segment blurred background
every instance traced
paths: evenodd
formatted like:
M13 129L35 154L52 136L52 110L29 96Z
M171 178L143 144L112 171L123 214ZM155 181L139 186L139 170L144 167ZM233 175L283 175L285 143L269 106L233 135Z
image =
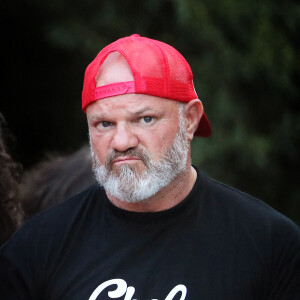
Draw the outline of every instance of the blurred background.
M206 113L213 127L213 136L208 139L197 138L193 142L193 163L211 177L256 196L300 224L300 168L299 157L300 135L300 68L299 50L300 46L300 5L298 1L256 0L147 0L139 1L117 0L42 0L30 0L19 2L15 1L1 1L1 90L0 111L6 119L9 128L16 139L9 144L11 154L26 170L43 159L47 153L69 154L76 150L87 142L87 128L85 116L81 109L81 92L84 72L87 65L105 45L121 37L136 33L171 44L185 56L192 67L195 85L199 98L203 101Z

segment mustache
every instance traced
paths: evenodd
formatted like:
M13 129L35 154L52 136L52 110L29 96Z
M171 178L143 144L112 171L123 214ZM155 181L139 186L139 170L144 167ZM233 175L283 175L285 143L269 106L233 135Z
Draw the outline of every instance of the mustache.
M105 162L105 166L111 169L114 160L120 157L129 156L136 157L142 160L145 165L148 166L150 161L151 161L151 156L145 150L141 149L133 148L128 149L128 150L121 152L114 150L111 151L107 156Z

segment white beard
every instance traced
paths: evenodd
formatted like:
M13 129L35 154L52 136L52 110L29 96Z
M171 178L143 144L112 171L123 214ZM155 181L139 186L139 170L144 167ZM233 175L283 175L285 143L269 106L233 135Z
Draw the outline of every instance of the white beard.
M129 203L137 203L153 196L164 187L171 183L177 175L186 170L189 148L189 143L186 137L186 131L181 106L179 112L179 128L171 146L165 150L161 159L156 162L152 159L149 153L144 149L131 149L125 152L118 152L114 151L109 154L104 165L101 164L95 155L90 142L91 153L93 160L93 171L98 182L110 195L122 201ZM112 169L111 162L115 157L129 155L138 156L146 166L146 170L140 172L137 167L127 165L123 165L118 168L117 174Z

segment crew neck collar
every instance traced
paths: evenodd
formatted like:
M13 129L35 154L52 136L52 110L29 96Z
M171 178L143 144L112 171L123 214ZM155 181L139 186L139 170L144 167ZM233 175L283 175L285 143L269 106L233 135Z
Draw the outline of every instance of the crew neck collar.
M154 212L137 212L123 209L116 206L108 199L105 194L105 202L108 209L115 215L121 218L131 219L136 220L156 220L170 218L174 216L178 217L181 213L186 213L189 209L193 207L192 202L196 201L200 201L203 197L205 190L205 177L199 169L193 166L197 173L197 177L194 185L191 191L188 196L176 205L168 209L160 211ZM197 194L197 197L194 196Z

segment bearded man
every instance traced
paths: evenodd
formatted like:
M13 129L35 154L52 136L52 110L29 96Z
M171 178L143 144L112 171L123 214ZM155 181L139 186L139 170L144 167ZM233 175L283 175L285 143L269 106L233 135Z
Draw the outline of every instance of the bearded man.
M102 49L86 70L82 95L82 106L87 115L94 172L98 183L72 198L32 219L3 247L0 259L1 270L5 270L1 288L5 299L123 299L127 300L166 299L231 299L300 299L300 229L291 221L260 201L248 195L210 179L191 164L191 140L196 136L207 137L211 135L211 127L194 89L192 72L187 62L178 51L165 43L136 35L132 35L118 40Z

